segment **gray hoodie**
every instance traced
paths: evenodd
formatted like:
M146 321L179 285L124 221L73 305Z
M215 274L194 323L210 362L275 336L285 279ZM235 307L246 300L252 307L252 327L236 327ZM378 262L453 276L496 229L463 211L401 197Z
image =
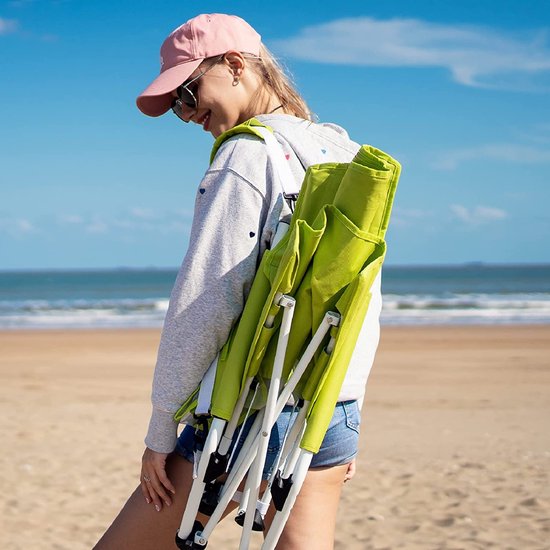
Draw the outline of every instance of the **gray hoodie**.
M198 188L189 245L173 289L162 333L153 383L152 399L153 411L145 444L154 451L168 453L175 448L177 428L172 416L187 397L195 390L211 363L225 343L231 328L241 313L260 259L275 232L279 220L290 213L262 141L253 136L242 134L231 138L221 146ZM256 117L273 129L297 182L301 183L307 166L324 162L350 162L360 146L351 140L343 129L333 124L316 124L283 113ZM365 344L350 367L340 396L341 400L363 398L366 383L378 341L378 315L381 305L374 299L369 309L371 329L364 339Z

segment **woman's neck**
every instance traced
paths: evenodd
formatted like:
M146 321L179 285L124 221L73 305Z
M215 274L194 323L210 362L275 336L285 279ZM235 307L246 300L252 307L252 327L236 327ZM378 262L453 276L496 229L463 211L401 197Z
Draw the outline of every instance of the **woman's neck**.
M284 105L280 104L274 108L267 113L267 114L271 114L283 108L283 106Z
M258 88L251 98L249 109L250 107L251 116L275 113L280 114L285 112L282 104L277 95L273 93L269 93L269 91L264 88Z

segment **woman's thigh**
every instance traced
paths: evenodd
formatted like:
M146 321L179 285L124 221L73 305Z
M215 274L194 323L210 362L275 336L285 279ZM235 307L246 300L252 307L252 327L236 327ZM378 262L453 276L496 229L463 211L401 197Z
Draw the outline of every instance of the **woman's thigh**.
M164 506L160 512L156 511L152 504L147 504L139 486L136 489L110 527L93 550L143 550L176 549L175 536L179 527L193 481L192 477L193 465L187 460L176 454L172 454L167 461L167 474L175 488L171 506Z
M163 507L162 511L157 513L152 505L146 503L138 486L112 524L93 550L152 550L176 548L174 541L176 532L180 524L192 483L192 463L174 453L167 462L167 473L176 490L176 494L172 496L172 505ZM277 549L282 550L301 550L305 548L314 548L318 550L331 550L333 546L337 508L347 465L326 468L314 468L309 470L281 537ZM270 525L273 515L272 509L266 518L266 525ZM229 508L233 508L237 505L232 502Z
M277 550L302 550L306 549L325 550L333 550L337 511L345 475L348 468L348 464L325 468L314 468L309 470L301 490L298 495L277 546ZM271 523L274 511L270 510L266 519L267 525Z
M315 457L291 514L279 548L288 549L297 548L332 548L336 516L341 487L348 465L343 463L352 460L357 448L359 414L356 402L338 404L320 451ZM111 526L96 546L94 550L122 550L126 549L143 550L166 548L175 548L174 540L176 531L179 526L192 484L192 463L174 452L167 461L167 473L176 490L171 507L165 506L157 513L152 504L146 504L139 486L134 492ZM269 443L276 447L280 446L290 418L290 412L274 432ZM317 546L299 546L314 539L319 541ZM237 505L231 502L224 515ZM273 456L270 463L265 465L267 470L272 466ZM316 467L329 463L331 467ZM295 538L302 542L294 543Z

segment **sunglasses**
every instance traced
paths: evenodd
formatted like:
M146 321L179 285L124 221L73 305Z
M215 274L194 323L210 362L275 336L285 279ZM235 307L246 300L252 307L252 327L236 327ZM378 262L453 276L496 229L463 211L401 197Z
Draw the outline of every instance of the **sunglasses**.
M184 118L183 109L184 104L188 108L194 110L198 109L198 80L212 69L218 63L224 58L225 53L217 59L212 65L198 75L184 82L175 90L178 97L172 102L171 108L175 115L185 122L189 122Z

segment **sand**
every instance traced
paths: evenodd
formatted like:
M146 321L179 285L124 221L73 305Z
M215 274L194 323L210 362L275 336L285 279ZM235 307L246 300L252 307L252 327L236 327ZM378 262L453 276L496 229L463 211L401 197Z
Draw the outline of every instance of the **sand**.
M522 327L491 327L385 328L366 396L357 476L345 486L339 516L336 549L384 550L423 550L450 549L550 550L550 326ZM143 437L149 414L149 389L159 335L157 330L0 332L0 434L2 445L0 457L0 550L37 549L90 549L115 515L138 479ZM240 529L230 520L220 525L208 548L231 549Z

